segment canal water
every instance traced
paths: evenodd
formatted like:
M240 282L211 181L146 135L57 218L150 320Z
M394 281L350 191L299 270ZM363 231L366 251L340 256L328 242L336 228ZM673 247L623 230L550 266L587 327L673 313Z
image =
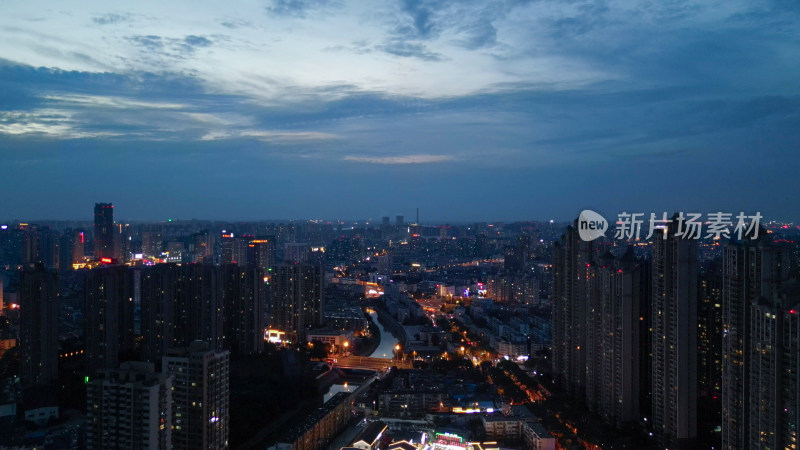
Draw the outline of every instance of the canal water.
M380 332L381 339L380 344L373 353L368 356L376 358L385 358L390 359L394 357L394 347L399 342L378 320L378 314L374 312L370 314L373 321L377 326Z
M377 313L371 313L371 318L378 328L380 333L381 339L380 344L375 351L368 356L375 358L383 358L390 359L394 357L394 347L399 341L379 322ZM358 384L344 383L346 384L333 384L325 395L324 400L326 402L336 394L340 392L352 392L360 385Z

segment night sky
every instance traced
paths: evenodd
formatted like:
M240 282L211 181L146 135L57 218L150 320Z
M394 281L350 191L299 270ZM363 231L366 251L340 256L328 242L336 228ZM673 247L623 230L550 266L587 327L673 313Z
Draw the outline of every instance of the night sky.
M114 202L117 219L210 219L373 218L400 213L411 219L417 206L424 221L571 219L586 207L612 215L621 211L761 212L766 219L800 221L800 3L796 0L652 1L372 1L280 0L263 2L3 2L0 6L0 219L90 219L94 202Z

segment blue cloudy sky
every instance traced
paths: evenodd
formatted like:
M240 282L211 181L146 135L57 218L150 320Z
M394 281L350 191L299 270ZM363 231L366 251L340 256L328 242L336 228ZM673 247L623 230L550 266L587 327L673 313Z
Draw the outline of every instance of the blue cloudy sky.
M294 218L361 218L413 213L418 206L424 220L569 219L586 207L602 211L760 211L769 219L800 220L800 3L796 0L646 0L564 0L428 1L274 0L222 2L69 2L4 1L0 7L0 218L89 218L94 201L113 201L119 217L131 219L198 218L229 219Z

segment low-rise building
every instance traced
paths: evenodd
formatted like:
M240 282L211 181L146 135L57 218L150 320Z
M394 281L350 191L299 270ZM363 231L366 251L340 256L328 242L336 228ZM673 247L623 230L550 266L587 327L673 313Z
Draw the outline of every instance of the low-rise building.
M345 427L352 416L352 393L340 392L335 395L306 419L304 423L286 432L275 446L271 447L271 450L321 450L327 448L332 439Z
M320 342L341 348L353 341L353 334L350 332L344 331L337 329L326 328L322 329L310 330L306 335L306 342Z
M353 441L351 447L360 449L361 450L378 450L379 446L380 440L387 428L387 424L379 420L371 423L363 430L359 433Z
M525 422L522 427L522 435L523 441L527 450L556 450L556 440L540 423L534 422Z

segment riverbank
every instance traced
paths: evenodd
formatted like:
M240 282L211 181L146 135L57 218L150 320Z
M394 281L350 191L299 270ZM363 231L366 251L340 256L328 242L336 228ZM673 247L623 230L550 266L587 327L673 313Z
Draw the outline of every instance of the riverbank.
M381 339L380 345L368 356L375 358L385 358L390 359L394 357L394 346L404 341L397 339L397 334L391 330L393 329L391 322L387 322L386 320L382 320L382 315L376 312L370 314L371 321L377 324L380 331Z
M387 330L391 333L395 340L403 346L407 346L408 338L405 327L390 314L383 306L375 307L378 322Z
M369 344L363 348L358 349L358 351L353 353L354 355L359 356L367 356L372 355L381 344L382 334L380 329L378 325L374 322L371 315L370 315L368 319L369 324L368 327L370 335Z

